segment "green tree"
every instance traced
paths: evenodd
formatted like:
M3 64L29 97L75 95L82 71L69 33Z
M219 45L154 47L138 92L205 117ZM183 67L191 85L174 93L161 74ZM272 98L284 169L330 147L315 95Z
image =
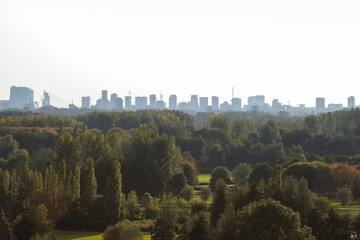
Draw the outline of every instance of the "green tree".
M209 238L210 228L210 224L209 217L208 213L203 211L198 214L195 217L192 223L192 229L189 234L189 240L208 240Z
M210 197L211 192L210 188L207 188L207 187L205 188L201 188L200 193L200 197L205 203Z
M127 196L126 205L125 204L126 210L126 217L130 220L136 220L140 219L141 215L140 217L141 212L139 200L137 196L135 191L132 190Z
M195 194L194 195L194 190L193 186L190 186L188 185L186 186L182 189L180 194L182 198L183 198L188 202L193 198Z
M311 229L307 227L301 227L301 224L299 214L289 208L284 206L279 202L272 199L263 199L259 201L251 203L238 212L237 217L237 239L248 240L273 239L284 240L292 239L302 240L316 240L311 234Z
M176 236L175 229L175 225L168 219L163 217L159 217L156 221L153 229L151 232L151 239L156 240L174 240Z
M352 199L351 189L347 187L342 187L344 188L339 189L337 193L337 197L342 204L344 206L349 203Z
M90 208L94 203L97 193L97 182L95 176L94 164L94 160L90 157L89 157L85 160L81 173L81 179L80 200L82 208L82 209L86 215L87 215L90 209Z
M312 137L313 136L317 135L321 133L321 126L319 118L313 115L311 115L306 117L305 116L304 125L305 123L305 128L309 133Z
M262 179L266 181L268 180L272 173L272 169L268 163L258 163L260 164L256 164L254 168L249 177L249 183L258 182Z
M240 163L239 165L235 167L235 168L232 172L233 179L234 183L240 184L244 184L248 181L251 171L252 171L251 166L245 163Z
M127 220L125 220L114 225L108 226L104 232L103 237L104 240L141 240L142 238L142 234L140 228L135 224Z
M213 192L215 189L216 184L219 179L223 179L224 182L228 184L232 183L231 182L231 174L229 170L225 167L217 166L219 167L214 168L211 173L210 184L210 188Z
M123 209L122 196L122 180L120 170L120 165L119 161L114 161L113 164L111 171L108 178L107 177L107 182L105 194L105 205L107 210L107 214L109 219L109 223L113 224L117 222L120 218L122 214Z
M259 133L260 137L260 141L265 144L269 144L274 143L282 139L281 138L279 131L279 128L276 122L271 120L270 120L264 124L261 128Z
M215 191L213 193L213 201L210 208L211 214L211 225L215 227L220 216L220 214L224 212L226 205L227 185L224 181L223 179L219 179L216 183Z
M236 215L233 204L231 203L226 206L224 213L221 214L219 219L215 230L213 233L213 238L211 239L218 240L236 239L235 230L236 232Z

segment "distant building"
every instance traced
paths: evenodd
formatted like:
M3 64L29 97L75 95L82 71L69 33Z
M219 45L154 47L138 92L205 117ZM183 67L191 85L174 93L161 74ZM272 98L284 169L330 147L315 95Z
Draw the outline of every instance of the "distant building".
M105 100L103 101L108 100L108 91L106 90L102 90L102 100Z
M226 100L224 103L220 104L220 110L223 111L231 111L232 107Z
M272 111L277 112L281 111L282 109L282 105L279 101L278 99L274 99L272 102Z
M159 100L157 101L156 102L156 109L165 109L166 108L166 104L163 100Z
M190 110L197 111L199 107L198 99L198 95L191 95L191 99L189 103L189 106Z
M317 113L321 113L325 112L325 98L316 98L316 111Z
M50 106L50 98L49 93L44 91L44 93L42 103L42 107L45 107Z
M354 96L350 96L349 98L348 96L348 107L349 109L354 108L355 108L355 97Z
M169 109L172 109L173 110L177 108L177 96L175 95L171 95L169 98Z
M115 101L115 107L114 108L118 110L123 110L123 99L118 97L117 97Z
M330 112L338 111L343 109L343 105L341 104L328 104L328 109L326 109Z
M155 109L156 105L156 95L154 94L152 94L149 96L150 100L149 98L150 101L149 106L151 109Z
M147 97L143 97L137 96L139 97L135 97L135 108L138 109L146 109L147 107Z
M91 98L88 96L84 97L82 97L82 108L85 109L90 109L91 105Z
M208 97L200 97L200 111L205 112L208 106Z
M219 109L219 97L215 96L212 96L212 109L215 111Z
M9 101L7 100L0 100L0 110L4 110L9 108Z
M231 103L232 101L232 110L235 111L241 111L242 105L241 99L239 98L232 98Z
M9 108L18 108L16 109L30 108L30 109L34 108L34 92L32 89L24 87L18 87L12 86L10 90Z
M181 110L188 110L189 108L189 103L185 102L181 102L178 104L178 108Z
M132 97L130 96L125 96L125 110L131 110L132 106Z

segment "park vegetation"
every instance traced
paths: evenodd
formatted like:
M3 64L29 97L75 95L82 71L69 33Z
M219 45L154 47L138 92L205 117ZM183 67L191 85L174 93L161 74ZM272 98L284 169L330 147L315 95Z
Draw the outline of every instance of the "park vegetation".
M141 239L144 232L151 234L151 239L160 240L245 239L330 240L355 239L360 237L360 211L344 214L333 207L335 201L343 206L360 201L360 108L330 113L293 118L284 112L276 114L233 112L217 115L210 113L199 113L195 116L178 111L144 111L113 113L95 112L73 117L60 117L55 115L37 116L12 116L0 119L0 205L18 240L54 239L54 230L74 230L102 231L104 240L119 239ZM198 173L210 173L211 177L208 184L198 183Z

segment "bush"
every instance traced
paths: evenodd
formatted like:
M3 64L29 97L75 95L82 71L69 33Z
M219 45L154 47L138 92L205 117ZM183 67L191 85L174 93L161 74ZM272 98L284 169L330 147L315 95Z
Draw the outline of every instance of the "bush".
M115 225L108 226L105 231L103 235L103 239L106 240L141 240L142 238L142 234L140 229L139 226L127 220L120 222Z

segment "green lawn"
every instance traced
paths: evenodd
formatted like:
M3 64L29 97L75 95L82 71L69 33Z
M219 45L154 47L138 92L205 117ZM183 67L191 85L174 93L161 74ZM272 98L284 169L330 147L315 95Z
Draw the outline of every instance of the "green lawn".
M58 240L103 240L102 235L102 233L96 232L75 231L55 231L55 239ZM151 235L147 233L144 233L148 235L144 235L143 240L151 240Z
M339 214L344 214L355 215L353 216L360 214L360 207L359 202L352 202L344 206L341 203L337 202L332 202L331 204L334 208Z
M209 184L210 182L211 174L199 174L198 177L199 184L204 183Z
M73 239L80 240L102 240L102 234L98 232L94 232L78 231L56 231L55 234L55 238L58 240L69 240Z

